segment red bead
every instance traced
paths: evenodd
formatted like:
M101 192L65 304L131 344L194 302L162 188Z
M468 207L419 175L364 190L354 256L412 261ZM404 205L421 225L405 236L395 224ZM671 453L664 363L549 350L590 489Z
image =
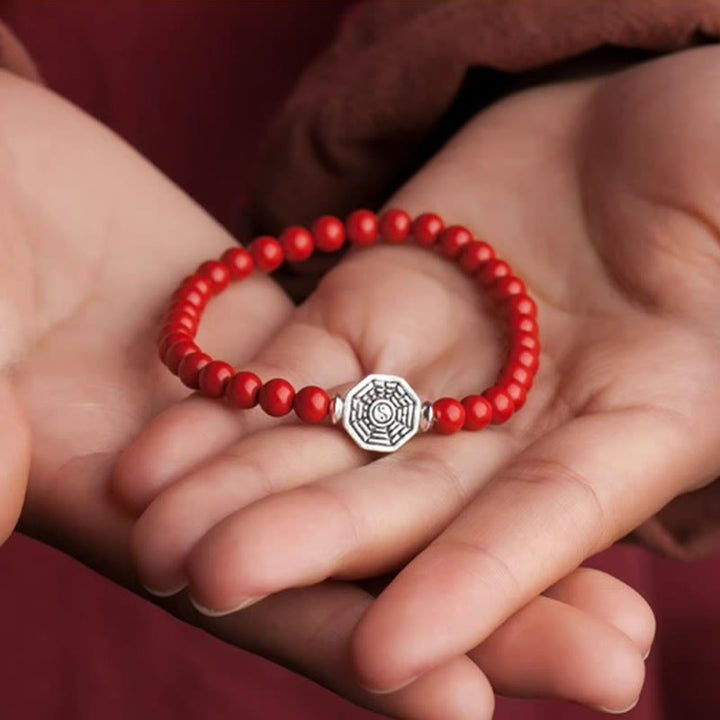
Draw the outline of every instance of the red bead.
M163 335L158 342L158 354L162 362L165 362L165 357L170 347L177 342L188 340L189 336L183 332L174 331Z
M312 226L311 231L315 242L315 246L320 250L326 252L334 252L341 248L345 242L346 235L345 231L345 227L341 220L333 216L323 216L316 221Z
M273 417L277 417L285 415L292 409L295 394L293 386L287 381L281 378L275 378L265 383L259 390L258 399L260 405L265 412Z
M197 330L198 322L198 318L184 311L175 311L169 313L164 320L164 325L169 326L175 326L187 329L189 333L194 334Z
M533 383L534 375L528 368L516 362L510 362L503 370L498 383L502 385L506 381L515 381L523 385L526 389L530 389Z
M213 287L211 281L206 276L195 273L184 280L181 286L181 289L185 288L192 289L200 293L206 302L213 296Z
M192 286L182 286L173 294L172 298L173 302L180 302L192 305L200 310L204 308L208 301L209 297L204 294L196 288Z
M491 288L491 292L494 297L499 300L503 300L509 297L525 293L526 289L525 284L518 278L512 275L499 278Z
M223 396L226 384L234 374L234 370L228 363L218 360L214 360L201 369L199 376L199 390L204 395L213 398L217 398Z
M235 374L227 383L225 387L225 395L229 404L234 407L244 409L248 409L254 407L258 401L258 394L263 382L256 374L246 371L242 371Z
M514 410L519 410L524 405L526 400L527 388L522 384L514 380L510 380L503 383L501 387L509 396L513 402Z
M473 240L472 234L464 226L455 225L447 228L441 232L438 238L438 242L444 255L449 258L455 258L461 251L465 247L471 244Z
M198 352L199 348L191 339L186 339L177 342L170 346L166 352L164 362L171 372L177 374L180 363L187 355Z
M483 429L491 422L493 410L489 401L481 395L471 395L466 397L461 401L465 411L464 429L474 431Z
M315 243L311 234L308 230L300 226L292 226L285 229L280 236L279 240L283 248L286 260L293 262L300 262L305 260L311 256L314 250Z
M496 386L485 391L483 394L490 403L492 407L492 418L491 422L494 424L499 424L508 420L512 415L514 411L514 404L512 399L505 390L500 387Z
M465 408L460 402L452 398L441 398L433 403L433 408L435 420L435 427L437 431L442 434L450 434L458 431L463 427L465 420Z
M407 239L410 231L411 223L411 219L407 212L397 209L389 209L382 214L379 221L380 234L385 241L389 243L402 243Z
M303 422L310 423L320 423L327 415L330 401L327 393L321 388L314 386L308 386L301 389L295 396L293 403L294 409L297 415Z
M537 307L533 299L525 294L519 294L511 297L504 301L505 310L512 315L517 315L530 317L534 319L537 315Z
M230 269L223 263L216 260L212 260L201 263L196 273L207 278L210 282L212 287L213 293L217 294L222 291L228 286L230 279Z
M511 351L515 349L524 348L532 351L536 354L540 354L540 343L537 335L526 332L518 332L511 335L510 342Z
M411 226L411 234L416 243L422 246L428 247L434 245L437 240L438 236L444 227L444 222L439 216L433 213L423 213L414 220Z
M537 370L539 366L539 359L537 353L531 350L524 348L520 348L513 351L510 356L510 362L515 363L527 368L533 375Z
M221 257L221 261L228 267L232 279L237 280L241 280L249 276L254 269L255 264L251 254L247 249L240 247L232 247L225 251Z
M513 315L508 318L508 325L512 333L522 332L538 336L538 327L535 319L526 315Z
M366 246L372 244L377 240L379 231L378 220L375 214L368 210L362 209L355 211L348 216L345 223L346 227L347 236L350 242L358 246Z
M477 274L478 281L483 285L488 286L492 285L501 278L511 275L511 268L505 261L495 258L486 262L479 270Z
M198 389L199 385L199 375L201 370L213 360L210 356L200 351L186 355L180 362L177 373L181 381L188 387L192 389Z
M265 272L271 272L278 268L283 262L283 250L281 244L274 238L270 236L260 236L252 241L249 248L257 268Z
M460 267L466 272L470 274L474 273L482 264L494 258L494 249L487 243L480 240L476 240L462 249L459 258Z
M169 306L167 316L177 312L185 312L192 316L195 320L199 320L202 311L197 306L185 301L175 301Z

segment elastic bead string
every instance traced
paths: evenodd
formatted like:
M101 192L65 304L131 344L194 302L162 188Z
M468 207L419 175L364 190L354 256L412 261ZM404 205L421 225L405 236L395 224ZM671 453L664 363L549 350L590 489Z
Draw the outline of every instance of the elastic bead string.
M194 340L205 305L232 282L242 281L257 269L270 274L284 262L303 262L316 251L335 252L348 242L355 246L369 246L381 240L389 244L413 243L428 248L435 248L446 257L455 261L495 302L506 320L507 350L505 362L494 384L479 394L466 396L461 400L445 397L432 402L433 426L438 433L449 434L461 429L480 430L491 424L505 423L524 404L539 365L540 344L538 339L537 308L522 280L514 275L508 263L497 257L491 245L474 237L468 229L460 225L446 227L442 219L434 213L423 213L413 220L403 209L389 209L379 216L362 208L350 214L344 222L333 216L320 217L309 229L299 226L288 227L278 238L265 235L254 239L247 248L233 247L225 251L219 259L204 262L174 291L158 340L158 351L163 363L188 387L208 397L223 399L232 407L248 409L258 405L271 416L279 417L294 411L301 422L320 423L330 415L332 402L327 392L318 386L307 386L296 392L287 380L274 378L264 382L251 371L237 371L225 361L214 359L199 348Z

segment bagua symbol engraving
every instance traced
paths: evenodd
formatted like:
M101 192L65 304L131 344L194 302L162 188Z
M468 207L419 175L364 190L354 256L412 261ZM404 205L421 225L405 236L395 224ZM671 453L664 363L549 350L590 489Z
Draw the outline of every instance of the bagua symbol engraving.
M363 379L349 391L344 401L343 416L343 425L354 440L365 449L381 452L394 451L418 433L421 405L419 398L405 380L395 376L375 374Z

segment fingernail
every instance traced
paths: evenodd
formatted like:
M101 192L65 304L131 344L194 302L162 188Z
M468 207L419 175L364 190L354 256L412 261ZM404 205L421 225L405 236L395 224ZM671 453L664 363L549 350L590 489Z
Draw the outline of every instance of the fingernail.
M647 660L651 652L651 648L649 648L642 657L643 661Z
M399 691L413 683L420 676L414 676L407 680L396 686L389 689L376 689L365 686L361 686L367 691L375 695L388 695Z
M627 707L619 710L615 709L611 709L603 706L598 706L598 709L605 713L612 714L623 714L628 712L635 708L639 701L639 697Z
M193 605L198 612L205 616L214 618L226 616L249 607L267 597L267 595L245 598L240 604L230 609L222 610L215 610L207 608L201 605L191 596L190 597L191 604Z
M177 594L183 590L187 587L187 583L183 583L176 587L169 590L161 590L149 587L145 585L143 586L148 593L152 595L160 598L164 598L172 596Z

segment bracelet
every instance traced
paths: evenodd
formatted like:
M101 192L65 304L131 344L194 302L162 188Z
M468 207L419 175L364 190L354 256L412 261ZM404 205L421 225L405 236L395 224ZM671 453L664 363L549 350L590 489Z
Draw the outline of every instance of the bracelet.
M507 421L525 402L540 362L536 304L506 262L496 257L493 248L483 240L475 239L468 229L459 225L446 227L439 215L425 212L413 220L404 210L390 209L378 217L369 210L356 210L344 222L333 216L322 216L308 229L298 226L289 227L278 237L258 236L246 248L230 247L219 259L205 262L175 290L158 341L159 356L165 364L188 387L208 397L222 399L232 407L246 409L259 405L269 415L279 417L294 411L302 422L318 423L328 418L334 424L341 423L359 447L376 452L393 452L420 431L434 430L447 435L461 429L478 430ZM316 249L325 252L338 251L348 241L357 247L369 246L381 239L392 245L410 241L427 248L437 248L443 256L456 260L462 270L474 277L479 287L489 293L506 322L507 357L494 385L479 394L465 396L461 401L447 397L424 403L402 377L376 373L366 376L343 396L336 395L332 400L324 389L310 385L296 392L288 381L279 377L264 382L253 372L239 370L202 352L194 341L201 316L208 301L227 287L229 282L245 279L256 269L270 274L285 261L300 262L309 258Z

